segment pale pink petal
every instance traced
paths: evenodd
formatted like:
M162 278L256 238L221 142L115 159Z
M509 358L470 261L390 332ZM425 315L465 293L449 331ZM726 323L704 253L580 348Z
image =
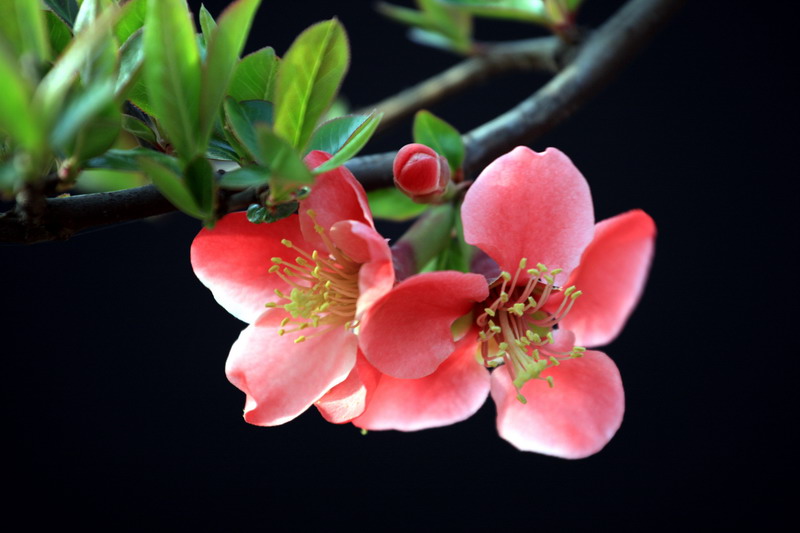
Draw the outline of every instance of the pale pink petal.
M581 254L592 238L594 219L592 201L587 182L566 155L553 147L540 154L525 147L517 147L511 152L499 158L486 167L467 193L461 210L466 241L481 248L505 270L513 274L517 270L520 259L527 258L529 268L540 262L552 269L561 268L565 271L555 279L559 285L579 262Z
M653 253L656 230L653 220L642 210L633 210L600 222L596 227L595 237L584 253L580 265L571 275L567 285L575 285L583 294L576 300L570 313L561 321L561 326L576 333L576 343L586 346L597 346L609 343L619 334L641 295L648 273Z
M391 251L386 241L378 232L368 225L354 221L349 220L338 222L331 227L330 235L332 241L352 259L362 264L359 273L359 295L357 305L356 317L360 318L365 310L371 306L375 301L389 292L394 284L394 271Z
M609 442L620 426L624 411L624 395L621 378L617 367L607 355L598 351L587 351L583 357L562 362L560 366L544 371L541 376L553 375L554 382L553 389L543 380L531 380L524 385L521 392L527 400L526 404L520 403L505 365L492 372L491 395L497 407L497 426L500 436L522 451L530 451L570 459L583 458L598 452Z
M341 220L354 220L364 223L370 227L374 226L365 191L352 174L346 167L341 166L333 170L322 174L315 178L311 194L304 200L300 202L299 214L301 218L300 225L307 241L311 243L316 250L323 251L327 249L319 234L314 230L315 222L327 231L335 223ZM315 151L310 153L305 157L305 161L309 168L315 168L330 159L329 155L320 151ZM315 220L308 216L307 209L312 209L316 213Z
M356 365L345 380L328 391L315 405L326 420L330 422L339 424L348 422L362 414L380 377L380 373L365 360L363 355L359 354Z
M486 399L490 387L489 372L477 362L474 356L476 348L476 335L471 335L458 343L458 348L433 374L419 379L399 379L383 374L371 396L366 412L352 422L355 426L370 430L391 430L412 431L448 425L467 419L479 409Z
M305 342L295 343L299 332L277 335L281 320L288 315L281 309L273 309L262 314L257 321L246 328L232 347L226 366L226 373L231 383L247 394L244 416L249 423L262 426L272 426L282 424L296 417L324 395L329 389L346 379L356 362L357 339L353 332L337 326L326 330L307 328L301 332L308 338Z
M277 257L293 262L298 254L281 244L281 239L288 239L300 246L305 246L296 215L268 224L254 224L249 222L243 212L228 214L217 222L213 229L202 229L194 240L191 247L191 263L195 273L201 282L210 289L217 302L233 315L246 322L253 322L265 309L265 303L278 300L273 290L286 288L286 284L280 277L268 272L273 263L270 258Z
M451 329L454 321L471 310L474 304L483 300L488 296L488 287L484 276L450 271L441 271L421 274L409 278L398 285L388 294L376 302L363 316L359 344L367 359L381 372L398 378L409 379L421 378L432 373L455 349Z

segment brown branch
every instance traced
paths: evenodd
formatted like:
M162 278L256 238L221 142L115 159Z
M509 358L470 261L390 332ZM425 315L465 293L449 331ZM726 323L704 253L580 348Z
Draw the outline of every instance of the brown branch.
M563 120L580 105L603 87L631 60L679 7L684 0L631 0L583 43L571 62L545 86L508 112L473 130L464 137L467 147L465 173L472 176L492 160L515 146L532 142ZM76 232L93 227L139 219L176 210L151 185L119 192L91 194L67 198L48 199L39 214L40 223L33 224L16 210L0 215L0 242L28 243L67 238ZM368 190L392 184L391 169L394 152L357 157L346 164ZM226 205L228 211L244 208L254 197L252 192L246 191L231 196Z
M432 105L496 75L515 70L542 70L555 73L558 69L559 58L566 45L557 37L548 37L485 46L481 54L467 59L440 73L414 86L400 92L371 106L367 106L356 113L367 114L376 109L385 113L377 131L389 129L398 122L414 112Z

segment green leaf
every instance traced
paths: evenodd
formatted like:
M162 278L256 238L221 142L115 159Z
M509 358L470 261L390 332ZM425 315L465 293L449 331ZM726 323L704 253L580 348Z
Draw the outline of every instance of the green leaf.
M374 112L350 134L338 151L327 161L313 171L317 174L329 171L343 164L348 160L356 155L372 136L381 120L383 113L376 113Z
M115 89L115 93L118 99L124 98L126 94L137 80L139 73L144 61L144 49L142 36L143 32L137 29L120 48L120 53L118 73Z
M146 184L141 173L104 169L85 169L78 175L77 182L77 187L81 190L87 192L105 192L123 190L144 185Z
M370 117L370 115L350 115L334 118L320 125L315 132L309 144L309 151L319 150L331 154L336 153L351 137Z
M28 0L15 0L13 9L17 13L3 13L4 17L16 15L16 21L18 25L20 36L21 51L32 55L39 63L43 63L49 59L51 52L47 35L46 24L43 12L40 7L39 2Z
M64 50L72 39L72 33L69 27L60 17L49 11L45 11L45 16L50 45L55 57L59 56Z
M130 0L122 7L122 12L114 28L114 32L119 43L123 43L127 41L133 33L140 29L144 25L147 11L147 0Z
M299 151L303 150L311 136L319 120L334 99L348 67L349 59L349 50L346 33L339 20L333 19L312 26L299 35L282 59L277 78L275 100L275 132L286 140Z
M245 167L223 174L219 183L220 187L227 189L242 190L251 187L256 187L266 185L269 181L270 173L265 167L255 166Z
M207 144L213 125L217 118L231 78L239 61L239 57L244 46L256 11L261 0L238 0L232 4L222 13L216 26L212 28L204 28L207 42L207 54L202 73L200 130L198 134L202 146ZM210 25L207 19L206 24Z
M209 213L203 211L197 204L186 183L181 178L179 174L147 157L141 157L139 160L140 165L145 174L149 177L158 190L177 208L195 218L205 219Z
M240 61L235 70L229 88L229 95L238 101L249 100L262 100L273 101L273 90L275 78L280 63L274 51L271 47L261 49L246 56Z
M249 154L252 160L258 160L260 147L257 138L254 125L256 121L248 113L247 108L229 97L224 101L224 106L226 122L229 126L235 138L240 142L242 146Z
M217 26L217 24L213 17L207 9L202 3L199 14L199 18L202 34L206 44L207 45L210 40L213 33Z
M0 80L2 80L2 97L0 97L0 133L7 132L16 142L27 150L37 152L41 150L45 127L36 107L31 105L33 88L23 76L15 59L8 54L5 48L0 47Z
M53 121L61 108L71 87L79 72L96 61L109 51L109 46L114 49L113 40L109 31L120 11L113 6L108 9L104 10L96 20L83 31L77 33L67 48L40 83L34 96L33 105L38 108L46 121Z
M209 142L209 145L206 151L206 156L210 159L216 160L233 161L238 162L240 158L235 148L226 141L216 137L212 137Z
M122 115L122 127L123 129L136 137L154 145L157 144L157 138L150 126L146 124L138 118L128 115Z
M195 36L195 30L185 0L149 0L143 37L145 54L144 80L149 91L147 97L157 119L181 158L189 162L201 150L198 140L201 71L200 56Z
M105 108L108 104L113 102L114 98L113 86L109 83L103 84L98 83L89 87L83 92L78 94L66 104L64 111L59 116L50 134L50 140L51 144L69 154L74 148L74 144L77 133Z
M44 3L70 27L73 27L79 8L76 0L44 0Z
M463 162L465 155L465 147L461 136L457 130L446 122L427 111L423 110L416 113L413 128L413 136L415 142L428 146L447 159L453 173L457 172Z
M413 218L424 212L429 206L425 204L417 204L399 190L393 187L374 190L367 193L368 201L374 217L395 221L405 221Z
M295 152L293 147L283 138L279 136L267 126L262 124L256 124L255 130L259 151L255 159L263 166L269 169L270 174L271 194L274 199L279 200L282 194L288 192L297 185L309 184L313 183L313 176L299 155Z
M186 165L184 174L187 187L201 212L206 213L206 218L213 213L216 199L216 192L213 169L209 161L203 156L198 156Z
M549 22L543 0L439 0L442 2L462 9L468 12L485 17L502 18L532 22L539 24L547 25Z
M141 161L145 159L155 162L176 174L180 173L180 166L177 159L162 153L143 148L134 148L136 149L126 150L115 149L109 150L102 155L91 159L86 162L86 168L103 168L124 171L142 171Z

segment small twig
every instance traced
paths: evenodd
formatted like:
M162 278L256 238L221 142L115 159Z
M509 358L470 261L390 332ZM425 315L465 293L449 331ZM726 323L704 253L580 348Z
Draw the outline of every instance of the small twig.
M465 175L470 178L493 159L518 145L532 142L563 120L591 96L599 91L626 64L637 54L656 32L682 4L682 0L630 0L582 45L570 64L541 89L508 112L473 130L464 137L467 148ZM46 200L39 224L30 224L18 210L0 214L0 242L29 243L66 238L79 231L93 227L139 219L176 210L152 185L118 192L93 194ZM357 157L346 164L368 190L392 185L391 170L394 152ZM229 197L227 207L231 211L245 208L255 197L253 191L244 191Z
M400 92L371 106L366 106L356 113L369 114L374 108L385 113L377 131L388 129L407 116L421 109L429 107L440 101L496 75L514 70L542 70L554 73L558 68L558 59L564 46L563 42L555 37L547 37L487 46L481 54L467 59L440 73L414 86Z

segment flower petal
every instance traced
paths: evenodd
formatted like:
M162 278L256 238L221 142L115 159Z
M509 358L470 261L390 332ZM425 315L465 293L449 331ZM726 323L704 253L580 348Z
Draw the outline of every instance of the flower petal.
M391 251L385 239L374 229L368 225L355 221L347 220L338 222L331 227L330 235L333 242L351 258L362 264L359 273L359 294L356 313L357 318L378 299L390 291L394 283L394 270Z
M575 333L578 344L589 346L603 345L612 341L621 330L639 299L645 283L653 254L656 229L652 218L641 210L633 210L605 220L597 224L594 238L584 253L580 265L571 275L568 284L576 286L583 294L578 298L569 314L561 321L561 325Z
M346 379L356 362L357 338L351 331L336 327L323 331L310 328L303 330L308 340L295 344L298 333L288 333L282 336L277 333L282 319L289 315L281 309L267 310L257 321L246 328L232 347L226 366L226 373L231 383L247 394L244 417L249 423L262 426L272 426L282 424L296 417L324 395L329 389Z
M587 182L568 157L557 149L549 148L541 154L524 147L517 147L511 152L499 158L486 167L466 194L461 210L466 241L480 248L512 274L517 270L520 259L527 258L529 267L541 262L552 269L561 267L565 271L557 276L556 281L560 284L578 263L582 252L592 238L594 218L591 196Z
M300 224L307 241L312 244L314 249L321 251L328 249L314 228L316 223L327 230L335 223L341 220L356 220L374 228L372 217L365 191L361 185L346 167L342 166L317 176L312 187L312 192L306 199L301 201L299 211L301 219ZM305 157L306 164L312 169L331 159L329 155L320 151L313 151ZM306 214L309 209L313 209L316 215L314 220Z
M375 303L363 316L359 344L367 359L381 372L398 378L415 379L429 375L454 351L455 345L452 339L451 325L456 319L470 311L475 302L483 301L488 295L488 287L484 276L451 271L442 271L421 274L408 278Z
M217 222L214 228L201 230L191 245L191 262L195 273L201 282L210 289L217 302L233 315L246 322L253 322L265 309L265 303L276 300L274 289L286 289L286 283L277 276L269 273L268 269L273 265L270 258L278 256L292 263L298 254L281 244L281 239L288 239L301 246L305 245L299 226L298 217L294 215L271 224L254 224L249 222L243 212L228 214Z
M364 413L352 422L355 426L370 430L391 430L412 431L448 425L467 419L479 409L488 395L490 384L488 371L475 360L476 335L472 333L459 342L456 351L431 375L418 379L399 379L383 374L380 378Z
M566 361L559 366L543 372L542 376L553 375L554 387L550 388L544 380L531 380L524 385L521 392L528 401L524 404L520 402L506 367L502 366L492 373L491 395L497 406L497 426L500 436L522 451L530 451L570 459L582 458L596 453L608 443L620 426L624 411L624 395L621 378L617 367L607 355L598 351L586 351L583 357Z
M366 361L363 355L359 354L356 364L346 379L331 389L315 404L323 417L329 422L339 424L348 422L362 414L380 377L380 373Z

